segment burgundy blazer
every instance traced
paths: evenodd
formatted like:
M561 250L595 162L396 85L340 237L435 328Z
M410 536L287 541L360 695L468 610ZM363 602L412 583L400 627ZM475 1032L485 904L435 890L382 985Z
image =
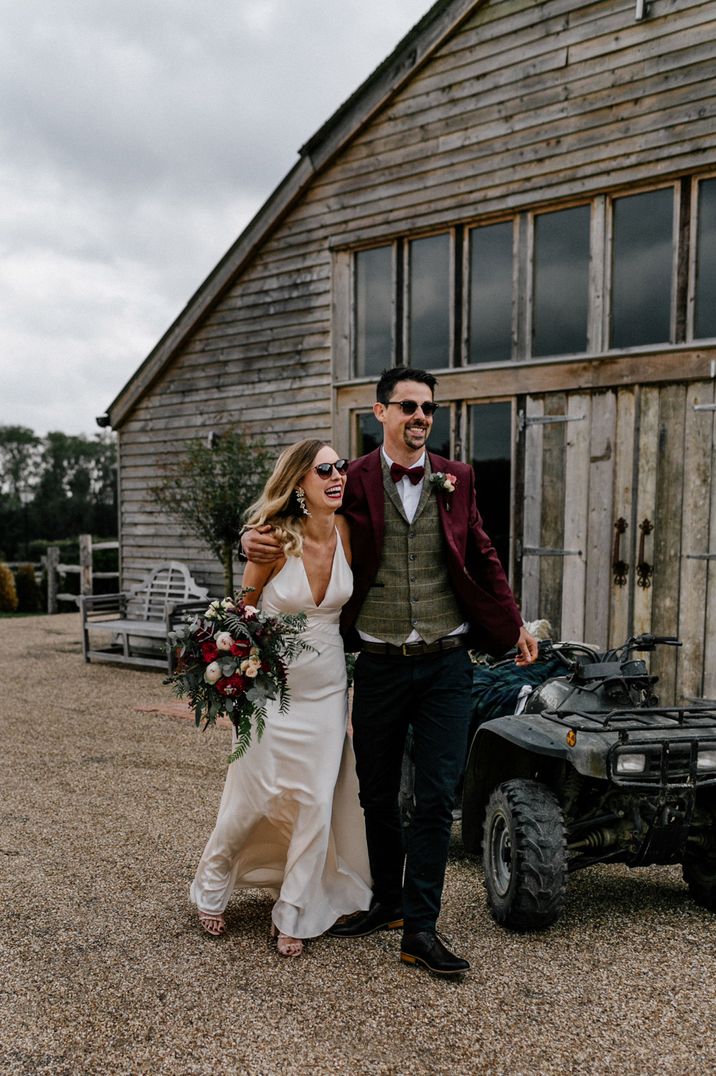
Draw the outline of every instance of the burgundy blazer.
M469 643L472 647L491 654L500 654L514 646L519 636L522 619L497 554L483 528L476 501L473 467L428 452L433 473L440 471L455 474L457 481L454 493L437 492L440 522L446 542L449 578L459 607L470 627ZM358 649L358 635L354 626L359 612L378 571L381 559L384 534L384 487L379 448L351 463L346 484L342 512L350 523L354 582L354 593L342 611L341 629L348 649Z

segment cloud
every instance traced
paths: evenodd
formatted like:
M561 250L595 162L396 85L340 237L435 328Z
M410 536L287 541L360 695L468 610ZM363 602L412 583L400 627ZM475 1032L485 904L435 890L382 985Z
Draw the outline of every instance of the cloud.
M342 7L338 20L333 0L172 0L0 0L0 349L0 423L20 422L42 433L50 428L94 433L94 415L102 413L207 274L295 161L297 150L386 55L429 6L422 0L371 1Z

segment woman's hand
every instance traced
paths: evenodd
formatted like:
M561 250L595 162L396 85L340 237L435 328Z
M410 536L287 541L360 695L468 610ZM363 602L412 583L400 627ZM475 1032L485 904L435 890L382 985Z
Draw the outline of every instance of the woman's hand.
M274 535L271 525L266 524L245 531L240 540L241 547L248 560L255 563L264 564L272 563L284 556L283 547Z

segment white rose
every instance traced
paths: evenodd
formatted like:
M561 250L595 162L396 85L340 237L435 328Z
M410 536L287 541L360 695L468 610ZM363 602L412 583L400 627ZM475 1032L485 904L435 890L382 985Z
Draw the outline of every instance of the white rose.
M444 483L444 489L449 492L454 492L455 488L454 483L447 478Z
M216 683L222 675L222 670L220 665L218 662L214 661L207 666L204 673L204 678L207 683L212 684Z
M214 642L218 649L222 651L229 651L234 641L232 635L228 632L220 632L215 637Z
M253 618L257 616L258 611L256 607L252 605L245 605L245 614L249 619Z
M250 663L245 670L244 675L250 678L254 678L257 676L260 666L254 663Z

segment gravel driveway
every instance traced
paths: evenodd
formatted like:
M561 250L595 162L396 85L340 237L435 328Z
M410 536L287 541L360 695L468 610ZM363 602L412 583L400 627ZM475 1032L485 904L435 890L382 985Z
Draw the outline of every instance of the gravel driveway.
M441 927L475 966L463 982L441 981L398 962L399 936L383 933L357 942L317 939L299 961L280 959L266 941L271 902L259 893L239 895L228 907L229 936L215 941L198 930L187 895L196 862L213 824L224 777L228 732L198 733L188 721L137 711L170 700L160 674L82 662L78 615L0 619L0 710L3 734L0 848L0 1069L1 1073L342 1074L715 1073L716 920L689 900L678 868L593 868L573 878L565 920L545 935L523 936L503 932L488 917L478 868L462 853L457 831L448 873Z

